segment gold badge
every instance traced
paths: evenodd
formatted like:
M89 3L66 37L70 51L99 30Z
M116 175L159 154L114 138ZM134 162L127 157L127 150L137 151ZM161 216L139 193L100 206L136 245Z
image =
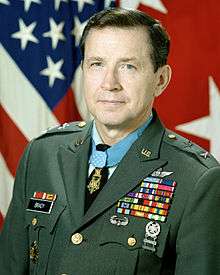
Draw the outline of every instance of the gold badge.
M84 121L82 121L78 123L78 127L83 128L86 124L86 122Z
M100 188L101 178L102 177L101 172L102 169L100 168L95 168L95 172L93 176L92 177L92 178L87 186L88 189L90 193L91 194L96 191Z
M143 148L141 152L141 154L149 158L151 155L151 151L147 149Z

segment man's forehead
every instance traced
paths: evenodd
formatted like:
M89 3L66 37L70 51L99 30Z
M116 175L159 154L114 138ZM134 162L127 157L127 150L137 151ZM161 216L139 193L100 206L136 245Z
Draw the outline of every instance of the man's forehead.
M141 36L141 40L146 41L144 42L149 43L150 41L149 35L146 26L131 26L127 27L113 26L107 26L103 28L93 28L89 30L85 43L90 39L94 37L99 37L100 39L104 39L105 36L123 36L121 35L127 36L131 35L133 37L137 36Z
M103 55L108 55L107 52L109 48L115 48L115 55L117 55L117 51L123 51L122 59L136 59L138 55L138 50L142 50L146 51L146 48L150 49L151 47L146 29L140 26L141 27L107 27L100 29L91 29L85 42L85 50L86 56L89 52L89 57L99 57L99 51Z

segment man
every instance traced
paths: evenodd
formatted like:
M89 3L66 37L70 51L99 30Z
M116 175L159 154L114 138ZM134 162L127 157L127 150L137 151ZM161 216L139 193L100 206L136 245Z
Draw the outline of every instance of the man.
M89 109L94 118L94 122L65 124L49 131L31 142L24 154L17 172L13 197L0 239L0 266L1 274L64 274L89 275L109 274L142 274L213 275L220 274L220 217L219 213L220 185L220 166L212 156L196 145L164 128L152 106L155 98L162 93L170 81L171 69L166 63L169 50L169 38L160 23L147 15L137 11L118 9L108 9L92 17L85 28L81 42L85 97Z

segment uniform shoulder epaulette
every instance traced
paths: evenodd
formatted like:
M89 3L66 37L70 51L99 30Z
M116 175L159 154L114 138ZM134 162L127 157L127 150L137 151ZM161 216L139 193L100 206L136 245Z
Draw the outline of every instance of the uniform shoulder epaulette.
M177 134L176 133L169 130L166 130L164 140L167 143L179 149L180 150L192 155L201 163L207 167L210 168L208 167L218 166L219 164L217 160L207 151L191 141L184 137Z
M60 125L47 128L41 135L37 137L37 139L50 135L57 134L65 132L81 132L83 129L87 124L85 121L75 121L77 122L65 123Z

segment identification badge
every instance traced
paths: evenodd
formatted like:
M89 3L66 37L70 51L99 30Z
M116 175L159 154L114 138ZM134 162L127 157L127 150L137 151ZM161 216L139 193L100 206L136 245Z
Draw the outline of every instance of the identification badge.
M29 211L43 213L50 214L51 211L54 203L54 201L42 200L43 199L30 198L27 209L25 210Z

